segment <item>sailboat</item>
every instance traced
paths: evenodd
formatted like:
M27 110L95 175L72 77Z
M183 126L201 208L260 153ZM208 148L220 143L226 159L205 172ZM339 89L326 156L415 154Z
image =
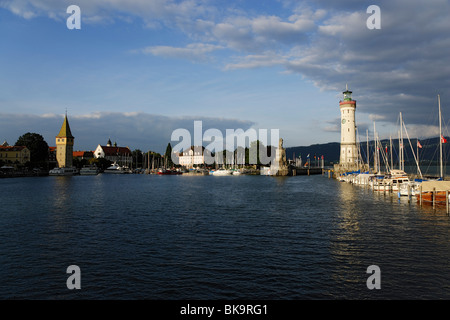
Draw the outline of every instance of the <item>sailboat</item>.
M431 203L442 203L446 204L449 200L448 198L448 194L450 190L450 181L444 181L443 162L443 143L446 143L447 141L442 134L442 119L441 112L440 95L438 95L439 117L439 139L440 147L439 145L440 153L440 174L438 180L426 181L422 182L420 186L420 191L416 195L418 201L426 202Z

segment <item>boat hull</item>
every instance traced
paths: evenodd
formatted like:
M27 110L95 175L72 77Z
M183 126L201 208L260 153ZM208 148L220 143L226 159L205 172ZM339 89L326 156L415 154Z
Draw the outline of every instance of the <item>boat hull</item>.
M79 173L77 169L75 168L55 168L49 171L49 173L50 176L70 176L75 175Z
M434 202L437 204L446 204L446 203L448 200L446 193L447 192L441 191L437 192L435 192L434 198ZM420 201L420 198L422 198L422 202L429 203L433 203L433 193L431 192L422 192L422 194L418 193L419 194L416 194L417 201L421 202Z

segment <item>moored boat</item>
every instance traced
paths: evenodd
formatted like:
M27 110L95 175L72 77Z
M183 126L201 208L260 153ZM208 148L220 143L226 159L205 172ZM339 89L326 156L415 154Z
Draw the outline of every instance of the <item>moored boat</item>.
M184 173L180 170L172 170L168 169L162 168L158 170L157 174L160 175L176 175Z
M420 184L418 192L415 193L418 202L419 201L431 203L435 202L437 204L446 204L448 200L448 195L450 192L450 181L438 181L425 181Z
M126 174L131 173L131 170L127 167L121 166L116 163L113 164L113 165L104 170L104 173L111 174Z
M67 167L61 167L63 168L55 168L49 171L49 175L52 176L69 176L74 175L79 173L77 169L74 167L65 168Z
M211 171L210 174L216 176L225 176L230 175L232 174L231 170L225 169L221 168L223 169L214 170L216 171Z
M84 167L80 169L80 175L97 175L99 173L99 169L95 166L91 166L93 165L89 166L84 166Z

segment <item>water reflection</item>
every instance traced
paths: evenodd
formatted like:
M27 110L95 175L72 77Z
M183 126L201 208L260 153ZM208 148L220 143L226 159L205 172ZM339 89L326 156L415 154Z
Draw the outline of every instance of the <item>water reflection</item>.
M54 211L60 211L66 209L66 207L69 202L69 193L70 185L72 177L61 176L53 177L54 181L52 194L53 196L53 200L52 204L56 210Z
M8 297L17 290L28 290L37 297L54 297L61 293L58 278L55 286L48 286L49 281L29 282L22 280L24 272L15 272L25 265L30 266L32 274L39 274L45 269L49 275L59 275L61 270L73 263L95 271L84 282L93 286L87 291L92 298L162 298L182 299L187 296L206 299L239 298L271 299L277 297L292 299L317 297L351 299L380 298L450 297L448 265L450 248L450 219L445 212L418 206L390 196L377 195L370 190L318 176L281 178L245 176L216 179L212 177L187 178L144 175L101 175L93 177L54 177L25 180L11 180L11 188L26 201L26 207L18 207L12 201L4 201L0 247L4 262L8 263L9 284L0 287L0 296ZM380 266L382 273L382 291L366 289L367 267L374 264ZM21 297L31 297L25 293Z
M71 198L71 193L73 181L73 177L67 176L58 176L56 177L49 177L52 179L51 198L52 198L48 205L50 206L50 210L47 214L48 219L51 226L53 236L61 239L65 237L63 233L67 232L70 228L71 223L67 216L70 216L72 203Z
M361 281L361 271L354 267L361 264L363 254L361 245L362 239L360 221L361 217L364 213L364 208L359 202L360 195L352 185L345 183L340 183L336 189L339 205L336 209L336 213L331 235L330 252L333 260L332 279L336 282L335 286L345 290L345 287L352 286Z

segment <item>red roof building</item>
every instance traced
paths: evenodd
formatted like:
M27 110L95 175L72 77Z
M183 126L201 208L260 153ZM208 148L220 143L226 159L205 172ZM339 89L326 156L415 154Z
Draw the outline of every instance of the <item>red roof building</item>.
M104 158L112 162L122 165L131 166L132 162L132 155L131 150L127 147L121 147L116 145L118 144L111 145L110 140L106 146L98 145L94 152L94 158Z

